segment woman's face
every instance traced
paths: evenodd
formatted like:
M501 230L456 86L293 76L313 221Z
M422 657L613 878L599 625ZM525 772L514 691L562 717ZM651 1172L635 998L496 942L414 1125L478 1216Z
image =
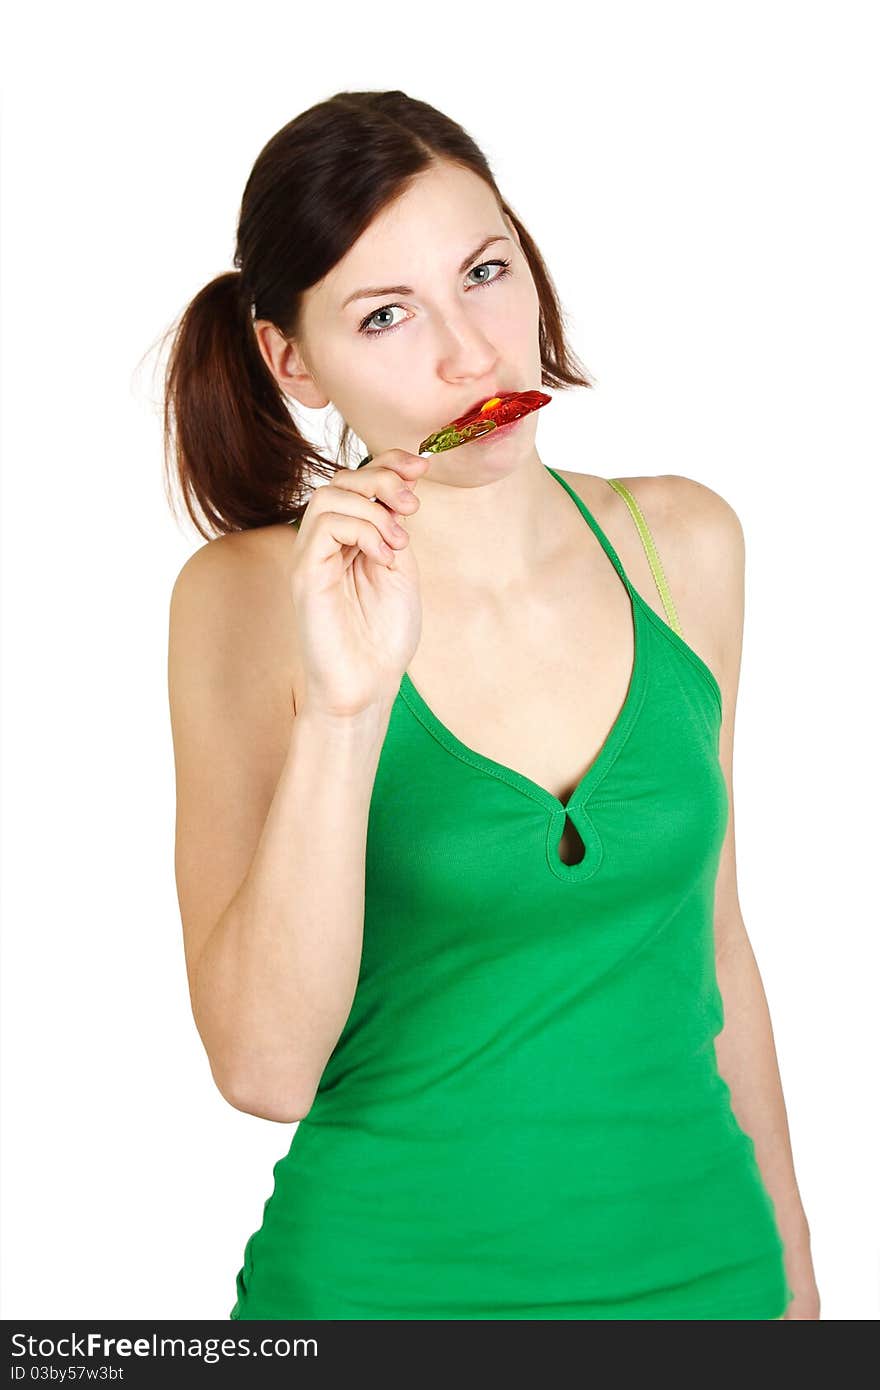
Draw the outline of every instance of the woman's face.
M372 455L397 447L416 453L423 438L498 390L540 389L539 304L536 288L512 224L507 223L486 183L469 171L445 163L424 173L395 204L378 216L341 261L305 295L299 348L312 382L287 382L286 389L309 406L332 402ZM448 452L449 461L467 457L472 470L475 452L485 450L484 461L500 451L510 460L533 448L536 420L534 413L491 448L491 433L484 442Z

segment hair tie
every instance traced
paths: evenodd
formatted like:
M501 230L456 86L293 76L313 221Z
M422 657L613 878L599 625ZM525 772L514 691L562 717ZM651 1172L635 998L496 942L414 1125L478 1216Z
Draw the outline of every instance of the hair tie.
M243 311L247 310L251 315L253 307L251 294L246 282L243 271L239 268L237 271L237 294Z

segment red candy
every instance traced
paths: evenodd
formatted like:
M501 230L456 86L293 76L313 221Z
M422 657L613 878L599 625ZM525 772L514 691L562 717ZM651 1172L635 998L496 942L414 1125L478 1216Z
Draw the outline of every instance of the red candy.
M469 424L488 418L493 420L499 427L508 424L548 403L552 399L550 395L541 391L531 390L520 392L512 392L491 400L497 399L498 403L485 408L473 410L451 422L455 428L460 429Z

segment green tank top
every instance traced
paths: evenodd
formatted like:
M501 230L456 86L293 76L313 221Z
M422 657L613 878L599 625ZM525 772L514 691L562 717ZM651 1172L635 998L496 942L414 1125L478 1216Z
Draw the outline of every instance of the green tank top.
M298 1123L237 1274L233 1319L771 1319L781 1316L791 1299L774 1207L716 1061L714 1041L724 1022L712 940L715 882L730 808L718 755L723 700L714 674L683 638L649 531L630 492L611 479L636 519L670 622L663 621L632 586L614 549L583 501L554 469L547 468L584 515L586 544L600 543L631 598L635 658L625 701L600 751L565 804L531 779L465 745L439 720L404 673L379 759L368 820L363 948L355 999L308 1114ZM578 863L565 863L558 852L567 816L580 838Z

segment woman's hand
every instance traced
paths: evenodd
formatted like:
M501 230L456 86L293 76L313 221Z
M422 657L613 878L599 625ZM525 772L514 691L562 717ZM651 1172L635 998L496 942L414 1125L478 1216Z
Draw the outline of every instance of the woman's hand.
M417 567L402 520L419 507L418 497L401 495L404 489L412 490L432 461L396 448L385 452L357 470L341 468L332 481L315 489L299 524L290 579L294 605L302 690L297 701L327 714L349 716L394 699L402 676L418 645L421 631L421 605Z
M791 1284L793 1297L784 1315L782 1320L820 1320L820 1297L815 1279L811 1278L804 1281Z
M787 1242L786 1257L786 1275L793 1297L782 1320L820 1320L820 1299L813 1265L808 1230L805 1236Z

